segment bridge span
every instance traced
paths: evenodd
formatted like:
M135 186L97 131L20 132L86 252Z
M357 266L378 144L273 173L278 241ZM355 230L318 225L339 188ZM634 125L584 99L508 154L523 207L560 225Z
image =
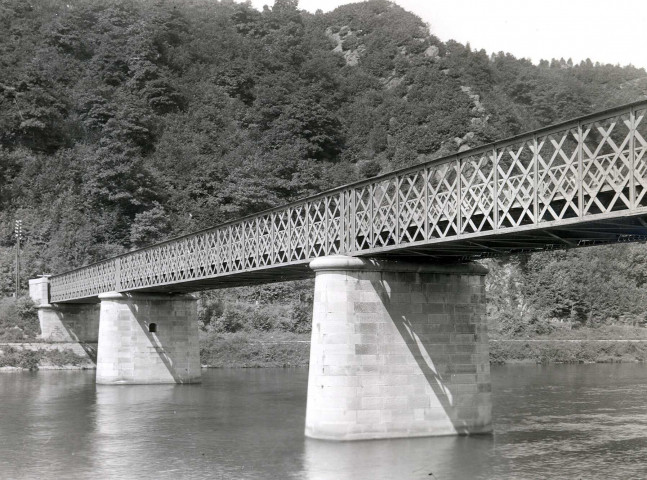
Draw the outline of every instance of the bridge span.
M39 305L40 323L61 325L48 331L70 332L83 323L94 325L98 342L97 383L199 382L199 366L195 299L186 293L199 290L303 278L316 275L306 434L317 438L346 439L484 432L491 430L489 368L485 314L484 268L472 261L493 255L647 239L647 100L593 114L335 189L284 206L144 248L65 273L30 281L30 292Z
M408 259L448 262L462 261L505 253L587 245L604 242L627 241L647 235L643 218L647 213L647 118L647 102L639 102L563 123L346 186L232 222L157 244L50 278L52 302L86 301L108 291L184 292L299 278L311 275L307 265L315 258L338 254L353 256L404 257Z

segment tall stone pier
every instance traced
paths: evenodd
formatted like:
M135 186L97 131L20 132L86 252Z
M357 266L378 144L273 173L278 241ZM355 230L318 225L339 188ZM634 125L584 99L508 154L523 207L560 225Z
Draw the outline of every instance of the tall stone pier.
M199 356L197 313L197 300L192 295L176 295L152 293L124 293L111 292L101 294L99 337L96 380L98 384L149 384L172 383L199 383L201 379L201 368Z
M49 278L30 279L30 295L37 306L42 338L65 348L71 348L78 354L86 353L97 364L96 379L97 384L148 384L171 383L199 383L201 379L201 368L199 354L197 314L197 301L194 296L159 293L124 293L110 292L102 294L92 303L49 303Z
M485 311L485 292L484 279L487 269L477 264L436 265L336 256L317 258L310 265L316 275L305 434L309 437L334 440L346 440L483 433L491 432L491 389Z

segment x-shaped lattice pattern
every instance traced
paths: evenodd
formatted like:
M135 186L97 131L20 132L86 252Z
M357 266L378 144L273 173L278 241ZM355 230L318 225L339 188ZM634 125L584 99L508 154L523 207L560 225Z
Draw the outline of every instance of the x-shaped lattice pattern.
M556 132L537 138L537 159L538 187L537 192L539 221L551 221L579 215L578 194L579 176L578 147L578 129L568 129L570 130Z
M372 195L372 234L370 248L378 248L395 243L394 238L397 234L397 218L398 214L397 203L397 177L373 184Z
M494 177L495 171L493 167L494 163L492 152L487 152L480 155L467 157L461 160L461 232L477 232L495 229L494 209L495 187Z
M628 148L631 137L632 127L630 117L626 114L582 125L583 178L582 187L586 197L583 207L584 215L607 212L620 208L627 208L631 207L630 194L627 188L633 175L633 168L631 156Z
M532 133L486 148L470 151L339 189L264 213L153 246L51 278L51 302L88 298L110 290L125 291L186 282L306 262L317 257L339 253L350 254L378 252L382 249L407 248L428 242L490 232L503 234L518 228L575 218L589 219L593 216L647 207L647 102L570 122L555 128Z
M497 163L498 185L497 197L499 210L498 221L498 227L515 227L534 220L533 200L534 196L534 166L535 160L533 152L533 143L531 139L503 147L497 150Z
M427 173L427 178L426 187L428 191L428 204L427 211L429 227L428 234L430 238L441 238L456 235L458 231L458 162L448 162L437 166L430 167Z
M403 175L398 180L398 204L399 218L398 243L409 243L424 240L425 238L426 201L425 194L425 186L427 182L427 170L422 170Z

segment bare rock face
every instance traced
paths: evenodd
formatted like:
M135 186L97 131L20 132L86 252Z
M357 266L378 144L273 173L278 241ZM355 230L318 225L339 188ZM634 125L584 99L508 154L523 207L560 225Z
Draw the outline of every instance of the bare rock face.
M480 95L473 93L472 88L468 86L461 86L461 90L469 96L472 101L474 105L473 111L476 113L482 114L486 111L484 107L480 101Z
M424 55L427 57L431 58L435 58L439 55L439 50L437 46L431 45L424 51Z
M364 46L360 45L356 50L349 50L344 52L344 56L347 65L352 66L356 66L359 62L361 54L364 50Z
M474 147L473 146L474 141L475 137L475 132L469 131L462 137L455 137L453 140L457 147L458 145L458 151L461 152L468 150Z
M398 86L404 81L404 76L397 76L395 68L388 77L384 77L380 79L381 83L383 84L385 89L389 90Z
M460 146L458 151L461 152L466 151L471 149L470 145L464 144Z
M338 33L333 33L332 29L330 27L326 29L326 35L336 43L336 46L334 47L333 52L343 52L341 35L338 31Z
M360 44L354 49L347 49L345 50L343 45L344 41L348 36L353 34L353 31L347 26L340 27L339 33L334 33L330 27L326 31L326 35L336 43L333 52L340 53L343 55L347 65L351 66L355 66L359 63L361 55L365 50L365 46ZM360 29L357 33L361 33Z

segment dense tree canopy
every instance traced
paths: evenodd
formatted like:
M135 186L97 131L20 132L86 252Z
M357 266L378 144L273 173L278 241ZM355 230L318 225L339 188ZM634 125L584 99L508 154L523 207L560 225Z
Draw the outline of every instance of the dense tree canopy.
M339 185L600 109L644 98L647 76L643 69L557 60L543 61L537 66L502 52L490 55L453 41L441 42L418 17L385 0L345 5L327 14L299 11L297 0L279 0L261 11L232 1L54 0L43 2L5 0L0 3L0 173L0 293L10 292L13 218L21 218L27 234L24 254L26 274L58 272L156 241L241 216ZM549 262L527 261L523 266L536 289L519 285L519 295L548 315L590 320L591 316L634 314L629 305L609 307L593 286L586 292L573 292L571 275L599 276L620 250L555 254ZM567 270L565 265L576 264L588 254L605 258L581 267L588 271ZM624 298L629 290L615 283L614 298ZM644 277L636 276L631 288L643 289ZM554 271L563 272L556 282L545 282ZM632 259L643 253L637 246ZM548 298L561 299L549 305Z

